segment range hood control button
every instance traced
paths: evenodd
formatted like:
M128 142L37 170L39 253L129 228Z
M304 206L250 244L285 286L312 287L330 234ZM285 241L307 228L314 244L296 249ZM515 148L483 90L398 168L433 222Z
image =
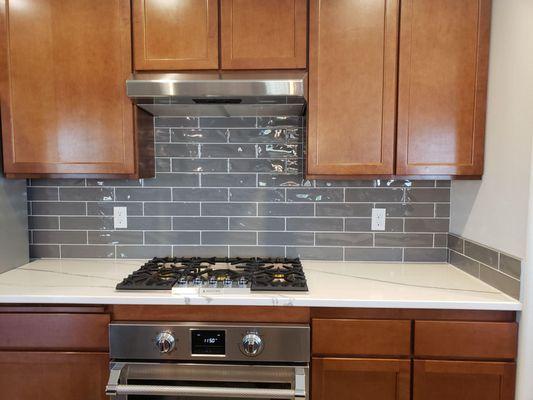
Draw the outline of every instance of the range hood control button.
M169 332L162 332L157 335L157 336L155 341L156 345L160 352L164 354L166 353L170 353L175 347L175 339L173 335Z
M243 337L242 341L241 350L245 355L250 357L254 357L260 354L263 349L263 341L259 335L255 333L249 333Z

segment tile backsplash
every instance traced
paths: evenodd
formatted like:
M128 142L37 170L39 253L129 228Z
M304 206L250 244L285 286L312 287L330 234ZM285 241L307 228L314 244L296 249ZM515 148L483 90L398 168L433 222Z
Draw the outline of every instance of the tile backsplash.
M303 141L305 128L301 117L188 118L157 117L155 121L156 178L143 180L53 179L30 180L28 188L31 250L32 257L93 258L148 258L154 256L299 256L305 259L436 262L446 261L449 223L450 182L427 180L316 181L303 179ZM370 231L372 207L387 208L386 232ZM128 207L128 229L115 230L113 226L113 206Z

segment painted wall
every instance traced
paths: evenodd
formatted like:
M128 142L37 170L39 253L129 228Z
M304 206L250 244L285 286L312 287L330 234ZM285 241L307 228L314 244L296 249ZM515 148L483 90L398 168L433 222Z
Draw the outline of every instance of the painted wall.
M494 0L493 5L486 136L484 177L482 181L453 181L451 193L451 217L450 232L521 258L525 257L526 247L526 230L531 149L531 141L533 131L533 0Z

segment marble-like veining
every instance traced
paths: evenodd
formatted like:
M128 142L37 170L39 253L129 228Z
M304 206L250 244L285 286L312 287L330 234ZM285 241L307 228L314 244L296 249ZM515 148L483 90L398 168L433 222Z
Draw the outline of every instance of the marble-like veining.
M350 307L419 308L509 310L521 310L521 303L481 281L448 264L412 264L303 261L304 269L308 281L309 293L267 292L253 292L247 295L173 295L168 291L115 291L116 284L142 264L145 260L38 260L0 275L0 303L57 303L84 304L142 304L249 305Z

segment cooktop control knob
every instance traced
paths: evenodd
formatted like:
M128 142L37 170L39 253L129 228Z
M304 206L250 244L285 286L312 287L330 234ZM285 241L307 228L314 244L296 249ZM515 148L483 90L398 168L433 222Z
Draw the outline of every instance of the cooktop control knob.
M175 339L171 332L162 332L157 335L155 342L157 347L161 353L169 353L174 349L175 345Z
M248 333L243 337L241 345L241 350L245 355L250 357L254 357L258 355L262 352L263 348L263 341L261 337L256 333Z

